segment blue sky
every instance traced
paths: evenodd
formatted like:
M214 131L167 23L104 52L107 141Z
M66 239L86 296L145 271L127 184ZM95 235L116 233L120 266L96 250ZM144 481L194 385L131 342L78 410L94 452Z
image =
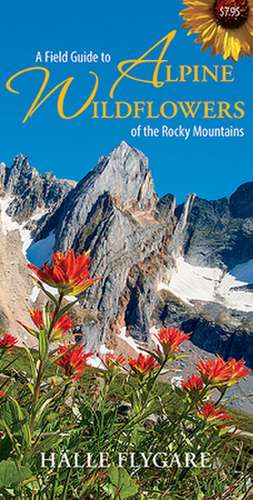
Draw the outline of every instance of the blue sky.
M76 65L72 63L59 65L43 65L51 70L51 86L55 85L68 76L75 76L75 82L66 108L71 112L76 109L89 88L88 70L95 70L100 76L99 98L107 99L109 88L117 77L117 63L122 60L137 57L173 29L177 29L177 36L170 51L170 63L176 66L180 64L223 64L220 57L211 58L209 53L202 53L199 46L181 27L180 11L182 7L181 1L148 0L144 2L131 0L123 4L115 0L93 2L58 0L40 3L29 0L22 2L15 0L0 7L1 27L0 58L1 62L0 83L0 106L1 114L0 159L9 165L16 153L21 152L29 156L31 163L41 171L53 170L56 176L80 179L95 165L99 156L109 153L123 139L141 150L148 156L158 195L173 192L179 201L183 200L189 192L196 192L199 196L214 199L231 193L239 184L253 179L251 154L253 138L253 100L252 95L253 59L246 57L235 65L236 83L223 85L213 83L203 84L166 85L161 89L155 89L127 79L119 88L115 98L131 100L245 100L247 108L246 119L232 122L234 126L244 127L247 135L242 139L192 139L188 141L162 138L131 138L130 129L136 124L136 120L93 120L85 114L71 121L61 120L56 112L56 96L52 97L28 122L22 125L22 119L38 87L38 77L25 76L18 84L23 93L19 96L12 94L5 89L5 82L15 72L34 65L36 51L55 50L107 52L113 57L110 65ZM170 122L169 126L188 126L194 124L181 118ZM230 121L217 122L211 119L205 126L231 125Z

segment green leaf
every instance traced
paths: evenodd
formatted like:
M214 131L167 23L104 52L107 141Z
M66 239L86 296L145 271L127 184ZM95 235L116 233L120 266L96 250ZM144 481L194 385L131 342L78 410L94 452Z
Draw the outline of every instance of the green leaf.
M40 441L35 447L33 451L33 453L34 455L40 452L46 452L46 451L54 449L62 440L64 438L58 434L54 435L52 435L45 438Z
M42 283L43 282L37 281L37 284L41 289L56 306L57 306L58 302L56 297L48 291L47 291Z
M27 386L29 389L32 395L33 397L34 395L34 385L31 383L30 382Z
M76 301L71 302L63 307L58 313L56 316L55 320L57 321L61 316L69 311L78 301L78 299L74 300Z
M203 500L204 498L204 494L201 492L199 492L197 498L197 500Z
M147 353L147 354L152 356L152 358L153 356L160 365L161 362L161 356L158 355L155 351L156 350L152 351L144 348L142 348L143 352Z
M8 487L13 486L31 478L32 477L32 473L30 469L26 467L17 468L16 463L10 460L5 461L0 462L0 489Z
M114 465L112 465L109 470L109 477L111 484L113 488L114 497L113 498L121 500L132 497L138 493L139 488L135 480L131 478L129 474L126 469L117 467Z
M11 401L7 401L6 404L2 405L1 408L1 420L3 420L6 424L8 427L12 428L13 432L15 432L17 430L18 426L18 420L14 406L9 402Z
M23 437L26 445L29 446L31 445L31 434L30 430L25 413L19 404L15 399L11 399L10 403L14 408L14 410L16 413L18 420L20 423Z
M29 423L25 423L22 427L23 436L25 441L25 443L27 447L31 446L32 438L30 428L28 424Z
M50 314L49 308L49 304L47 302L47 306L43 308L43 320L45 327L46 332L48 332L51 326L51 324L53 320Z
M4 373L4 371L9 369L13 364L15 364L18 359L18 357L17 357L13 359L6 365L3 366L5 367L1 367L1 371L3 371Z
M70 345L70 347L63 352L58 355L50 357L48 361L49 364L53 364L64 355L68 352L74 349L75 345Z
M0 461L4 460L8 458L12 450L12 443L10 438L8 437L10 436L6 436L6 437L0 440Z
M33 357L29 349L25 345L24 347L25 351L29 360L31 372L32 378L35 383L36 380L36 365Z
M177 361L179 359L182 359L189 358L189 354L177 354L176 357Z
M41 398L41 399L38 403L35 408L35 415L36 413L35 421L36 425L38 425L40 424L45 412L45 411L49 411L49 408L53 401L53 398L49 398L48 396L43 397L45 398Z
M40 331L39 340L39 351L40 359L44 360L47 356L48 350L48 342L46 334L46 332L42 331Z
M21 407L18 402L18 401L13 398L12 400L11 398L10 404L14 406L16 413L18 417L18 419L21 423L24 419L24 413Z

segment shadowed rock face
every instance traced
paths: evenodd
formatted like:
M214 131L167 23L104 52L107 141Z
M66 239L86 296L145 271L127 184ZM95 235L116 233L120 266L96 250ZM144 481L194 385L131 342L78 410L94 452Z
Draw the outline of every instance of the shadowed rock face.
M231 357L244 358L247 365L252 367L253 349L253 340L252 335L247 334L245 331L239 329L233 330L227 326L222 327L213 322L207 321L206 319L194 318L195 319L183 321L182 326L187 333L192 332L191 341L198 347L214 354L219 353L220 356L227 360ZM203 332L205 332L205 337L203 336Z
M102 157L96 167L78 183L65 199L58 211L45 229L44 234L48 231L54 229L56 236L56 245L60 248L64 250L73 246L77 234L85 224L97 201L100 196L109 193L115 206L120 210L125 211L129 210L138 211L152 211L156 203L157 199L154 190L153 180L149 170L147 160L143 154L132 148L123 142L107 157Z
M253 217L253 196L252 198L253 190L253 182L248 182L238 187L235 193L231 195L229 202L229 206L232 217L237 218L245 219Z
M116 337L123 325L136 340L149 342L151 327L172 324L193 332L192 342L202 349L225 356L245 357L249 366L253 366L253 263L252 268L252 281L236 282L232 291L245 292L249 303L252 295L252 307L241 309L241 302L232 310L218 294L206 301L197 294L197 299L186 301L171 291L170 284L179 256L189 265L219 270L219 280L236 267L253 259L253 182L241 186L229 197L213 201L202 200L192 193L183 205L176 206L175 196L169 194L158 200L147 160L142 153L123 142L107 157L102 157L95 168L78 183L57 179L51 174L39 174L22 155L18 156L10 169L0 163L0 183L3 195L7 194L12 200L6 213L18 222L27 222L39 209L46 213L38 222L32 222L33 234L35 241L45 239L53 230L55 237L55 249L66 250L72 246L79 252L90 249L93 260L91 270L92 274L101 276L100 282L93 286L80 300L82 306L93 311L97 317L97 325L92 327L93 345L109 340L112 346ZM205 277L203 283L208 285L211 278Z
M150 315L148 301L143 300L144 287L141 283L141 269L133 269L144 264L146 259L159 254L164 238L168 231L166 224L158 220L155 213L146 212L133 209L122 210L108 192L99 197L94 207L88 216L84 225L80 227L75 239L74 244L79 252L84 248L90 248L93 260L91 269L92 273L101 276L101 281L90 289L83 299L84 306L91 307L100 312L101 332L102 337L109 334L114 328L118 330L126 322L128 326L133 326L134 336L148 335L149 323L148 319ZM135 288L141 301L144 302L141 314L136 312L138 306L137 300L132 289ZM157 275L152 284L152 296L156 297ZM127 297L124 304L123 298L125 293ZM138 290L141 285L141 294Z
M253 183L248 183L239 188L230 198L225 198L215 201L208 201L195 197L191 205L187 215L187 222L180 233L182 244L182 250L188 261L194 265L215 266L230 268L253 258ZM180 215L178 225L182 224L182 219L183 215ZM183 208L178 207L178 211Z
M73 188L73 181L61 180L57 179L54 175L49 173L41 174L34 168L31 167L27 158L22 155L17 155L11 168L2 165L0 172L1 184L3 194L8 194L11 199L11 202L6 213L14 218L17 222L21 223L32 217L35 211L39 209L47 211L54 211L65 197L69 191Z

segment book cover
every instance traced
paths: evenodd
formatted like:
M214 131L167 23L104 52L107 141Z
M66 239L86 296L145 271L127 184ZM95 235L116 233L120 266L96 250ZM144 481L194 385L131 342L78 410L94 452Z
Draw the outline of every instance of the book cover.
M80 0L37 3L16 1L2 6L0 100L1 118L0 219L0 498L4 500L126 500L245 500L253 498L252 468L253 424L253 181L251 155L253 136L252 105L253 0L196 0L129 2L86 3Z

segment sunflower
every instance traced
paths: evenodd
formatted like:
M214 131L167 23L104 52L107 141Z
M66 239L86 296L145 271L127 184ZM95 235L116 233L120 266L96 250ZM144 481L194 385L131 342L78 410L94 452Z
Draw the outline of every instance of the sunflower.
M189 34L198 34L196 42L202 43L202 49L205 50L212 46L214 54L221 54L225 60L231 57L235 62L245 54L251 57L253 50L253 0L182 0L187 8L181 12L184 20L183 28L189 29Z

